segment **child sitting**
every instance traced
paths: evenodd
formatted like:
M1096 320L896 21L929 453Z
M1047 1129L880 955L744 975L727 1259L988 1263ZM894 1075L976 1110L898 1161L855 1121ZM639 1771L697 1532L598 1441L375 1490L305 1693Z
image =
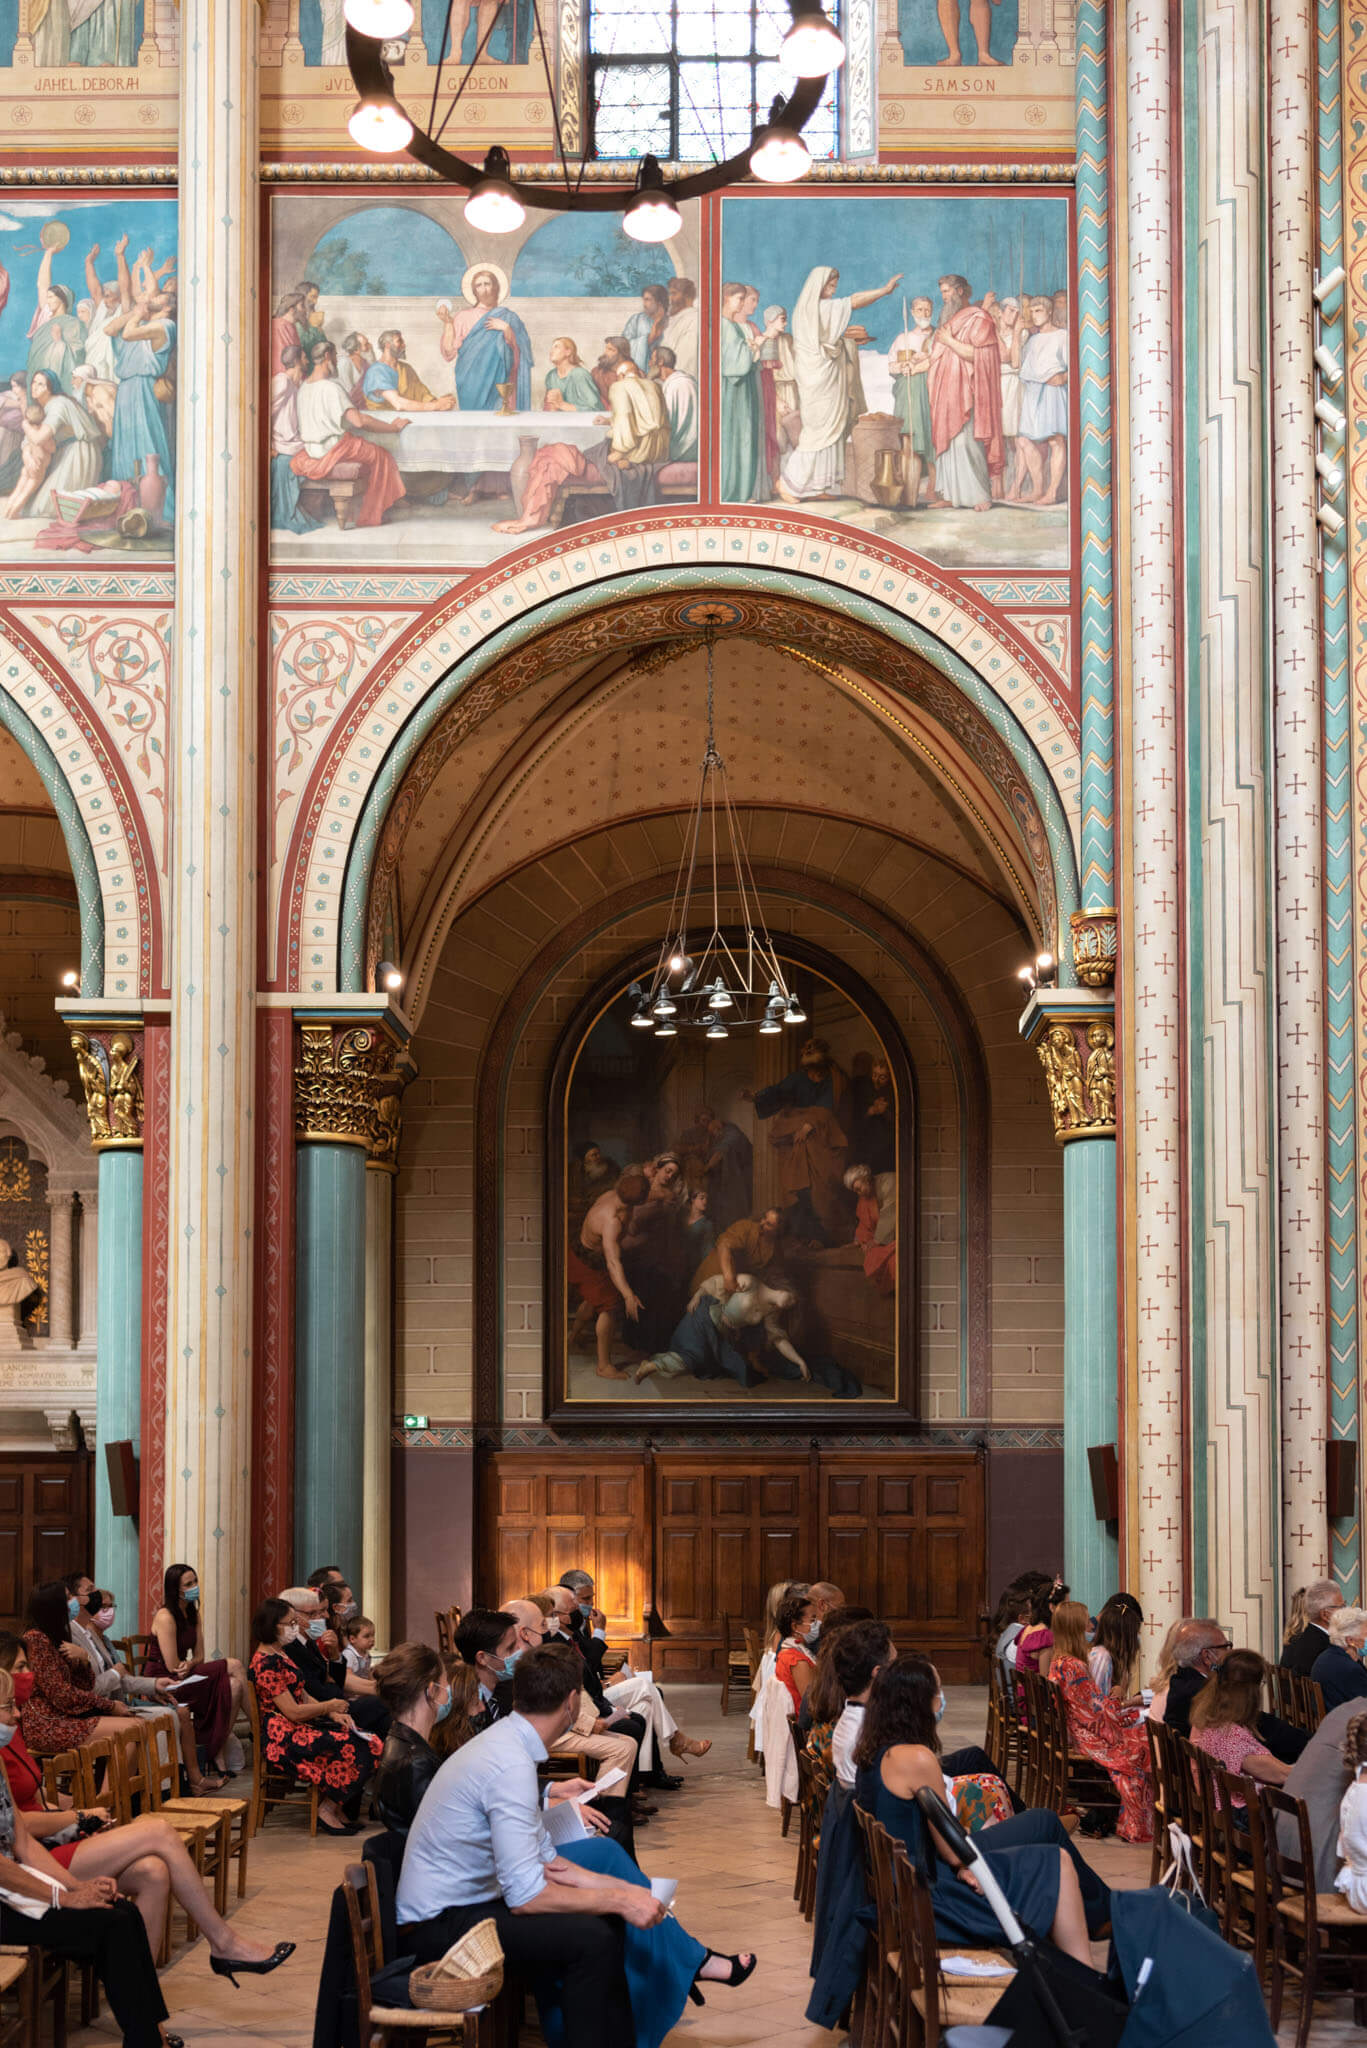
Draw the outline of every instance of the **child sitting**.
M362 1615L356 1615L343 1625L343 1660L355 1676L367 1679L371 1677L371 1653L374 1647L376 1632L373 1621Z

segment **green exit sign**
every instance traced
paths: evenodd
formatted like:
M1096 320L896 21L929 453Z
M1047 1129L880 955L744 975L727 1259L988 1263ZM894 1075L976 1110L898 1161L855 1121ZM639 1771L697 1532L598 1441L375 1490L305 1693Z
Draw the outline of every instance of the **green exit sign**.
M405 1414L403 1418L403 1427L408 1430L426 1430L429 1426L429 1419L427 1415L411 1414Z

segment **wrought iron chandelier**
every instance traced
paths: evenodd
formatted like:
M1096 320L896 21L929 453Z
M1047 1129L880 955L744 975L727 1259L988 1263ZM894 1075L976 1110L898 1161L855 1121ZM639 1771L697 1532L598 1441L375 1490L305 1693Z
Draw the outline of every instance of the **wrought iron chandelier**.
M566 158L554 82L538 0L532 0L532 19L550 102L555 113L557 182L534 183L514 176L508 152L501 144L489 149L482 168L457 157L440 140L492 33L492 20L444 106L441 93L455 0L449 0L426 127L399 103L384 44L409 32L415 20L413 0L344 0L348 67L360 97L347 125L357 145L381 154L403 153L469 192L463 214L472 227L487 233L512 232L523 224L527 207L566 211L621 212L623 230L637 241L667 242L683 225L678 202L755 177L765 182L788 182L805 176L812 162L801 132L822 100L827 77L845 61L844 44L818 0L787 0L793 21L781 45L781 61L798 82L790 98L777 97L745 150L707 168L668 180L655 156L644 155L632 185L586 184L587 156L574 169Z
M662 1038L677 1036L680 1028L702 1029L710 1040L725 1040L735 1027L757 1025L761 1035L774 1035L808 1021L799 999L787 981L765 921L747 849L731 801L724 762L715 740L714 642L711 630L706 633L707 734L698 787L665 930L650 983L633 982L627 994L632 1006L631 1025ZM727 842L743 937L730 938L721 926L720 834ZM699 946L692 932L701 938L709 899L706 883L699 879L700 858L710 865L710 927ZM694 913L695 888L703 905Z

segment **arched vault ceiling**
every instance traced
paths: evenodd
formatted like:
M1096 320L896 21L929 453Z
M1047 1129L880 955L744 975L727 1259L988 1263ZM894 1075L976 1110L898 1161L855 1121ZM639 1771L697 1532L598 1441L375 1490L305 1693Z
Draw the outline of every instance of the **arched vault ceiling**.
M55 815L52 802L36 769L9 732L0 727L0 810L21 810Z
M400 869L403 927L414 939L438 912L447 920L500 875L535 858L543 849L621 820L689 806L697 789L706 700L704 655L696 648L681 653L666 646L629 659L607 675L559 674L532 685L482 723L450 756L425 794L408 828ZM979 773L901 704L895 727L880 718L877 698L856 679L783 648L730 639L716 649L716 731L735 802L847 820L866 820L935 854L1016 906L1019 893L1002 870L1002 854L1017 856L1011 826Z

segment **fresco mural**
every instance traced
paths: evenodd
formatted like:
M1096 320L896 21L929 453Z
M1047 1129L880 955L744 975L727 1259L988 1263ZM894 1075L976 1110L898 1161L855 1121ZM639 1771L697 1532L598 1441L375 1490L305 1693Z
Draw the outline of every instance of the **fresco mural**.
M898 0L893 25L881 40L879 71L879 138L882 155L899 148L956 152L989 148L1035 154L1072 146L1076 81L1074 0Z
M607 215L533 218L519 237L480 238L467 230L457 201L378 199L360 206L283 194L273 204L270 378L272 555L275 560L429 561L479 567L531 536L646 506L697 501L699 429L696 213L667 252L633 243Z
M104 554L170 556L175 509L175 402L177 367L177 207L174 197L120 196L86 200L5 197L0 202L0 557Z
M887 1053L868 1019L843 990L809 969L791 969L810 1022L775 1039L736 1031L723 1044L689 1032L661 1040L632 1029L626 991L602 1012L579 1047L564 1101L563 1399L619 1403L824 1402L897 1397L899 1249L899 1136L907 1136Z
M732 502L804 506L954 567L1066 568L1069 560L1070 418L1069 218L1066 199L993 195L727 197L722 203L723 281L720 291L721 497Z

